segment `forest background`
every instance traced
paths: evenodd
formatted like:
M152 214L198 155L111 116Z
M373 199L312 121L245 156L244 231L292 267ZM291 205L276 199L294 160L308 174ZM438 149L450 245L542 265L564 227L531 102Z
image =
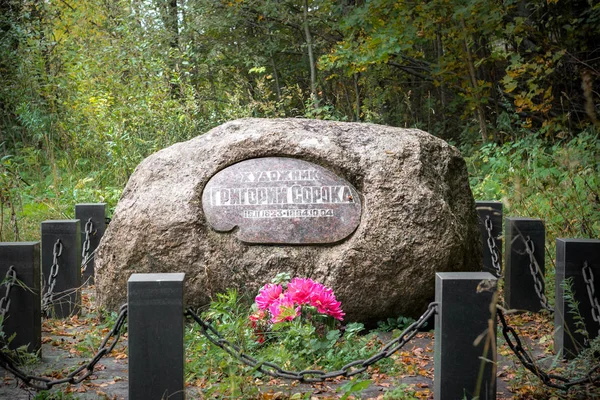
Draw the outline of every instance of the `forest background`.
M600 237L600 145L598 139L600 100L600 2L580 0L230 0L2 0L0 6L0 241L39 240L39 223L46 219L73 218L74 203L107 202L112 211L133 169L145 157L161 148L196 136L228 120L243 117L301 117L368 122L423 129L456 145L466 158L476 199L504 201L506 214L545 219L548 232L548 252L551 257L555 237Z

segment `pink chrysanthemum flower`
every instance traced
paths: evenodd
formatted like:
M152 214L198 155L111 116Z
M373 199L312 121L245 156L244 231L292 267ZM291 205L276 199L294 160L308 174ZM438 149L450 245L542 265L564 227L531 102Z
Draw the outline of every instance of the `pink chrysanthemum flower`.
M271 322L276 323L286 321L291 321L296 317L300 315L301 306L295 306L295 304L289 293L285 293L287 294L281 297L274 302L269 306L269 311L272 316Z
M311 278L294 278L289 282L287 289L287 293L289 293L293 301L300 305L309 304L310 302L311 295L316 286L321 284L315 283Z
M336 299L332 289L327 288L321 285L318 286L311 295L310 304L315 307L319 313L325 314L330 316L341 321L345 313L341 309L341 302L338 302Z
M255 299L257 305L260 310L265 310L269 308L274 302L280 298L283 290L282 285L268 284L261 289Z

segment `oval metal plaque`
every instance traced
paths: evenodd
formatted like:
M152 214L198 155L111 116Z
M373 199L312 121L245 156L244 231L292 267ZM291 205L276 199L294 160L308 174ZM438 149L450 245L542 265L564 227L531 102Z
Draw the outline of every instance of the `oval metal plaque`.
M246 160L235 164L215 174L205 186L202 197L203 209L209 224L217 231L227 232L239 226L238 237L242 242L273 244L311 244L336 242L345 238L355 230L360 222L361 204L359 195L352 185L321 166L303 160L281 157L266 157Z

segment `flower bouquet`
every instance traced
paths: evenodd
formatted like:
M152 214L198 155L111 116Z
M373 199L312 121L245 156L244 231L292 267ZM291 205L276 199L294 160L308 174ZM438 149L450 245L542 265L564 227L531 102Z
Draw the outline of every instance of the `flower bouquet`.
M345 314L341 308L341 302L337 301L332 289L310 279L296 277L287 283L277 284L273 283L263 286L256 297L253 312L249 317L257 342L263 343L272 336L274 332L282 332L289 335L300 332L305 332L301 336L308 337L316 333L317 338L309 341L314 345L324 338L329 341L336 340L340 336L339 331L335 329L343 319Z

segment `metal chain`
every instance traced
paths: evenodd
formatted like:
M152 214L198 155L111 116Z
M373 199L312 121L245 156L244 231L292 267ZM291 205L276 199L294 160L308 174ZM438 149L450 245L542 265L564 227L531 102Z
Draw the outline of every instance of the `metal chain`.
M486 241L491 257L492 265L496 271L496 276L499 277L502 275L502 269L500 261L500 252L492 235L493 226L492 221L489 215L486 215L486 219L485 219L484 223L488 236Z
M545 285L544 284L544 278L535 259L535 247L534 243L528 235L525 241L525 251L529 258L529 270L534 282L534 287L536 294L540 301L541 307L552 313L555 311L549 304L544 292Z
M12 288L16 282L17 278L16 271L12 264L7 271L5 277L0 286L0 287L5 286L5 292L4 296L0 300L0 321L4 321L6 315L9 311L10 305L11 304L10 293Z
M88 363L81 366L72 372L66 378L52 380L52 379L44 377L29 375L15 366L10 356L4 352L0 350L0 366L14 375L19 379L23 381L25 385L38 390L50 390L53 386L65 383L76 385L86 379L94 372L94 368L101 358L112 351L118 342L121 335L121 331L127 317L128 308L127 304L123 304L120 309L118 318L113 328L103 340L96 354ZM109 345L109 343L112 337L112 341Z
M95 250L88 254L87 258L83 263L82 261L81 272L82 274L86 271L88 264L94 260L96 252L98 248L96 248Z
M49 311L49 310L53 303L54 299L54 290L56 283L56 278L58 275L59 270L59 266L58 261L62 254L63 246L61 240L58 238L53 247L53 263L51 267L48 280L49 286L46 292L42 297L42 310L47 316Z
M548 373L536 366L531 356L526 352L518 335L514 328L509 325L506 321L505 315L501 309L497 307L497 314L502 326L502 332L507 344L522 364L527 369L539 378L544 385L558 389L567 390L574 386L583 384L596 383L600 380L600 375L593 376L596 371L600 368L600 363L591 368L583 377L577 379L571 380L562 376Z
M584 281L585 282L588 296L590 302L592 318L596 323L600 324L600 305L596 296L595 293L594 274L587 261L584 261L583 266L582 273ZM598 332L598 336L600 336L600 325L599 327Z
M306 370L298 372L285 370L279 366L270 362L260 361L244 353L240 347L228 341L211 325L205 322L189 307L184 315L192 318L200 325L201 331L206 338L215 345L219 347L235 358L254 369L272 377L279 378L296 380L308 383L322 382L328 379L334 378L342 376L349 377L356 375L363 372L371 365L384 358L388 358L409 342L424 325L430 317L436 313L437 309L437 303L430 303L427 309L421 317L402 332L400 336L386 344L381 351L366 360L362 359L351 362L341 368L340 370L329 372L318 370Z
M82 273L86 271L88 265L91 260L91 256L89 253L91 242L90 235L95 234L94 227L91 216L87 221L84 228L85 238L82 247L82 258L81 271Z

